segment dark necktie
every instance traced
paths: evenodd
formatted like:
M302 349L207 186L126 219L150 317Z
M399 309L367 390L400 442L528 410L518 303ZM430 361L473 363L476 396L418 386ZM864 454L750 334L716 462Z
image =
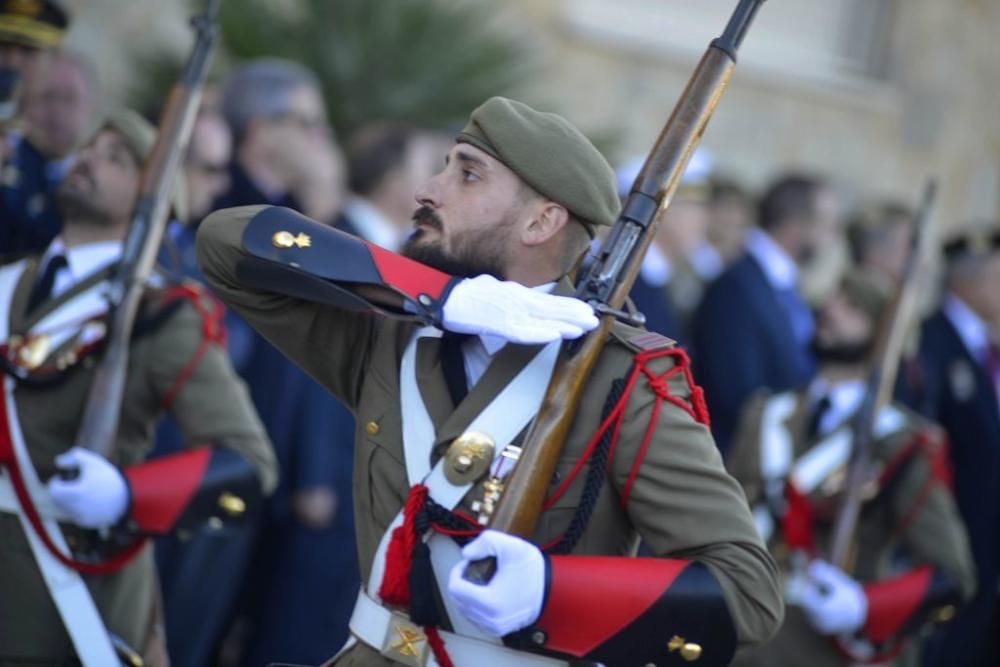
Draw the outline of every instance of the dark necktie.
M48 261L41 277L35 284L29 297L27 309L27 313L30 313L47 300L51 296L57 274L68 267L68 263L66 257L62 255L54 255Z
M462 345L469 336L446 331L442 336L440 347L440 355L442 367L448 389L454 404L458 406L468 393L468 380L465 369L464 356L462 350Z
M809 421L807 435L810 440L816 439L819 434L823 417L827 413L831 406L831 401L828 395L824 395L815 405L812 410Z

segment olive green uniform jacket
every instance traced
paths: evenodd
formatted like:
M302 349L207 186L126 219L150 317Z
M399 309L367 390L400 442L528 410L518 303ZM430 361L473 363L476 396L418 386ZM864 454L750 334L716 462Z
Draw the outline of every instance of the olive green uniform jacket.
M629 399L616 453L588 526L573 554L628 555L637 532L656 556L698 560L707 565L721 584L741 645L760 644L773 633L782 616L782 600L776 583L776 568L757 534L737 483L727 474L708 429L679 408L664 401L657 423L655 439L647 452L625 509L619 500L650 420L654 394L640 381ZM355 412L358 424L353 478L358 548L363 580L367 580L380 538L402 507L409 490L405 469L400 406L400 360L417 323L356 313L242 286L236 276L235 265L246 255L241 242L244 228L261 206L216 211L199 227L198 258L207 280L221 298L286 355ZM508 344L499 351L481 379L458 406L452 405L438 354L438 339L426 338L417 347L416 380L437 433L432 455L440 457L447 446L523 367L538 348ZM635 352L617 336L603 349L559 461L553 485L569 473L598 427L611 383L629 372ZM563 534L580 500L585 475L580 475L555 505L541 515L533 541L542 545ZM337 661L337 665L387 665L394 664L360 644ZM681 376L669 381L672 395L686 399L690 390ZM483 494L481 480L459 507L474 516L469 503ZM664 652L672 629L663 627ZM658 372L665 373L671 362L663 360Z
M975 589L975 575L965 530L947 485L935 479L932 457L943 452L914 450L905 453L919 432L934 436L926 439L929 448L944 446L931 423L901 406L894 405L905 417L904 427L872 443L873 470L884 472L891 463L894 471L876 491L870 491L859 518L852 576L862 583L880 581L921 565L932 565L944 572L967 600ZM807 665L811 667L842 666L850 663L835 648L833 641L815 631L801 608L789 604L780 632L768 645L736 662L740 665ZM765 503L761 466L761 422L765 406L774 396L765 391L754 395L746 406L726 465L743 487L751 507ZM819 553L829 553L833 517L844 478L831 476L809 498L817 512L814 535ZM810 413L805 391L794 392L796 405L784 424L793 442L793 464L816 443L807 437ZM792 559L777 527L768 544L786 578L792 571ZM917 642L911 642L895 664L919 664ZM903 553L906 561L898 560Z
M138 328L147 320L147 330L133 337L117 440L111 462L120 467L141 463L152 448L155 425L165 411L161 402L173 388L202 340L202 318L188 300L162 316L155 289L147 293ZM166 410L183 431L187 444L226 447L237 451L254 466L265 493L276 485L276 465L273 453L241 380L234 374L223 347L212 343ZM42 578L17 517L0 513L0 665L62 664L75 654ZM73 446L93 377L95 357L88 357L52 386L18 386L14 393L16 411L33 464L43 482L55 473L53 458ZM112 575L84 577L108 630L141 652L150 628L156 581L152 543L148 543L130 563ZM11 333L23 332L52 307L86 284L87 280L25 317L28 295L36 281L37 261L31 259L16 288L8 317ZM81 537L81 530L67 525L63 531L71 547ZM52 358L62 354L62 348L52 351Z

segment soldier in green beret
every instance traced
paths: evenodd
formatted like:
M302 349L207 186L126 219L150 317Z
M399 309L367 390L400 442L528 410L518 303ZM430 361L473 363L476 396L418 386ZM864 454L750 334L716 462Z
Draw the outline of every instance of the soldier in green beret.
M896 403L883 407L875 418L871 476L865 486L853 565L846 573L825 560L845 479L844 471L851 451L852 420L864 401L868 356L874 345L877 322L888 301L888 291L875 275L856 271L847 274L819 311L813 347L819 361L818 377L805 387L777 394L763 390L748 400L726 464L744 488L760 530L781 568L785 580L787 611L784 625L772 643L738 661L740 665L778 665L805 664L830 667L863 663L920 665L920 633L933 623L949 621L975 591L975 573L966 532L952 496L946 439L941 428Z
M737 483L726 473L708 428L703 398L692 382L686 356L669 339L616 323L585 389L577 419L567 437L535 535L528 541L481 527L512 466L525 428L536 414L562 341L580 337L599 323L590 305L575 299L569 277L598 227L613 224L619 211L613 171L598 150L565 119L506 98L492 98L476 109L446 158L446 168L416 191L415 228L400 256L276 206L218 210L199 229L198 258L209 282L224 301L356 413L354 488L358 549L364 582L350 625L352 637L332 665L567 665L578 659L606 664L727 664L737 648L768 640L783 617L775 567L757 533ZM461 576L468 562L491 555L497 558L497 574L486 584L471 583ZM630 559L639 537L648 548L651 558Z
M196 285L174 283L158 273L148 285L128 350L129 362L116 444L108 459L75 440L97 365L102 358L108 322L108 278L117 268L139 189L140 171L155 139L155 130L134 112L123 111L112 114L81 153L59 190L58 202L67 225L44 253L0 268L0 345L4 395L0 407L0 591L0 664L81 664L87 667L117 664L110 637L144 654L164 646L156 612L157 596L152 546L146 538L179 529L191 530L209 520L216 525L250 517L260 497L275 486L275 459L243 385L233 372L225 354L221 306ZM167 412L183 430L190 448L147 462L155 424Z

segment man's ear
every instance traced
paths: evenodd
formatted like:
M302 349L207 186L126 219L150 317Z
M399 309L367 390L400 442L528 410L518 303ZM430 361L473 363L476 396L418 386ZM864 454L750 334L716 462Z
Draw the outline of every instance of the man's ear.
M558 234L569 221L569 215L565 207L550 201L542 201L538 206L533 208L531 221L522 229L521 240L525 245L534 246L546 243Z

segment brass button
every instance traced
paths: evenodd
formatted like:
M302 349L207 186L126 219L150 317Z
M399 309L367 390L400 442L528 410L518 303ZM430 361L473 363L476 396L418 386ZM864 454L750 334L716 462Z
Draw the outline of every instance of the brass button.
M946 605L935 610L933 617L934 621L938 623L944 623L950 621L955 616L956 610L955 605Z
M696 660L701 656L702 650L700 645L693 643L685 643L680 649L680 656L686 661L691 662Z
M674 635L669 641L667 646L670 652L676 651L682 647L686 642L684 638L680 636Z
M380 432L380 428L379 424L375 421L370 421L365 424L365 429L368 434L373 436L378 434Z
M221 494L218 501L219 506L228 514L235 517L243 514L246 510L246 505L243 499L227 491Z

